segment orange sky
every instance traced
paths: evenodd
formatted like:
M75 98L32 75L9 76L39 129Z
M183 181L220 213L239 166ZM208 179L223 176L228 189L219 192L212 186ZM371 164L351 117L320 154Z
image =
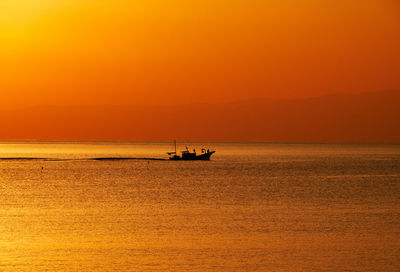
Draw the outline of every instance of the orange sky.
M158 104L203 101L220 102L261 97L282 98L316 96L336 92L356 92L400 89L400 2L396 0L303 0L228 0L176 0L172 1L150 0L143 1L127 0L1 0L0 5L0 107L5 108L17 108L41 104L67 105L72 104Z

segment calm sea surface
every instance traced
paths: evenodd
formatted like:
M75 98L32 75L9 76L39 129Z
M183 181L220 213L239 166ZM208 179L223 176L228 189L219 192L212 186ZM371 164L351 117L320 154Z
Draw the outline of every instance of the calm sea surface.
M189 143L199 150L204 146L217 150L210 161L186 161L115 160L97 161L92 158L108 157L166 158L165 152L172 149L171 143L74 143L0 142L0 158L15 158L0 161L0 271L247 271L400 271L400 145L221 143ZM33 161L21 158L41 158Z

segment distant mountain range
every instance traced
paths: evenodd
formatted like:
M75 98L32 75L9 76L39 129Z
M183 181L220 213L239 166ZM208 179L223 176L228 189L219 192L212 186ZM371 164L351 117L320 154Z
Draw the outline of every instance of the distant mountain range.
M104 105L63 107L59 106L41 106L18 110L0 111L0 139L8 140L25 139L52 140L206 140L251 141L302 142L400 142L400 90L355 94L341 94L305 99L281 100L256 100L222 104L196 104L161 106L110 106Z

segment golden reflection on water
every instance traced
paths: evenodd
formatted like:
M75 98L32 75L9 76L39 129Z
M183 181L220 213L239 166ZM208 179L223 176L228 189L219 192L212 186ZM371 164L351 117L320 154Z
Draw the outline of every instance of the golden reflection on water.
M6 144L0 145L5 151L3 157L26 157L32 145L35 157L74 158L60 161L26 160L0 161L0 271L255 271L399 271L400 185L400 146L383 145L294 145L209 143L217 149L215 160L208 162L132 161L94 161L80 159L102 156L124 156L153 157L169 149L168 143L110 143L106 144L56 143L12 143L11 147Z

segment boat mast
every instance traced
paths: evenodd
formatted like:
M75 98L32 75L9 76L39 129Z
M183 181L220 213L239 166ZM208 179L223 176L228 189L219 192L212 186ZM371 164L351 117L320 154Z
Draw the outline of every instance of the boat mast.
M176 140L174 140L175 152L176 155Z

